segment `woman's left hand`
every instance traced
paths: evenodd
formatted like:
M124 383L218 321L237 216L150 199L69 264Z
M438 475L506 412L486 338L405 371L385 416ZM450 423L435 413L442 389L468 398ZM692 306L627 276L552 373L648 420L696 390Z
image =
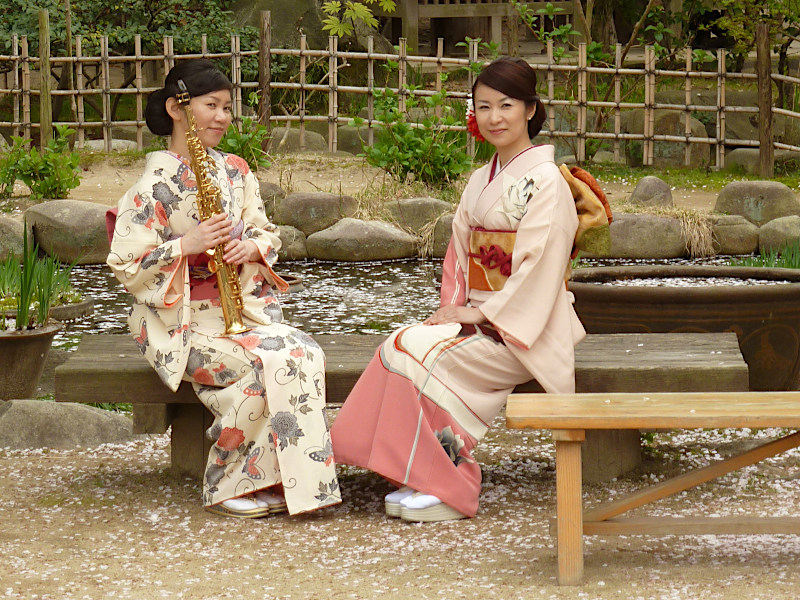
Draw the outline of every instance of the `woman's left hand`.
M234 239L226 244L223 259L227 264L241 265L248 262L255 262L260 260L261 256L257 246L252 240L246 240Z
M453 305L446 305L440 308L423 322L423 324L432 325L456 323L465 324L479 324L485 322L486 318L478 308Z

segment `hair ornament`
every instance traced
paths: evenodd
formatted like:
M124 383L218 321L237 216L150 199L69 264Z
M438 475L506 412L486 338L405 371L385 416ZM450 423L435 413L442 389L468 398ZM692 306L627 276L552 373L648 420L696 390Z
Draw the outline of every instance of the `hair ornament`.
M467 127L468 131L477 141L481 142L485 141L485 139L480 132L477 122L472 98L470 95L467 99L467 110L466 114L467 120Z

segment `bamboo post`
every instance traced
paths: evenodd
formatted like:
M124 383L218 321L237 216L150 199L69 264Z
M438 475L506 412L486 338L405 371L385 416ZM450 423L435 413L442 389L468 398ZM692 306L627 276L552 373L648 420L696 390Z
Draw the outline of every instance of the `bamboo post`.
M18 136L22 134L21 126L20 103L21 88L20 83L20 68L19 37L15 32L12 36L13 81L13 119L14 123L12 127L14 134Z
M758 86L759 128L759 172L761 177L771 179L774 175L774 154L772 122L773 118L772 111L772 89L770 44L768 24L763 22L756 25L757 64Z
M307 60L305 54L307 47L307 39L305 34L300 35L300 73L299 75L301 88L300 93L299 113L300 119L300 149L305 151L306 141L306 127L305 123L306 107L306 93L305 89L306 79ZM370 36L370 43L372 39Z
M367 53L367 87L368 91L367 100L367 115L369 123L368 126L368 145L371 147L374 143L374 131L372 123L375 117L374 112L374 86L375 82L374 73L374 60L372 57L374 50L374 40L372 36L368 37Z
M478 62L478 40L469 40L469 61L471 65ZM471 158L475 158L476 148L476 142L474 137L470 135L467 135L467 153ZM470 93L475 83L475 74L471 68L468 73L468 85Z
M620 143L621 123L621 110L620 106L621 100L621 79L620 70L622 67L622 44L616 44L615 53L614 95L615 106L614 113L614 131L615 135L614 142L614 161L618 163L621 159Z
M586 160L586 141L587 119L587 89L588 85L587 58L587 49L585 43L580 43L578 51L578 114L576 131L578 140L576 157L578 164L583 164Z
M75 39L76 75L76 89L77 97L76 101L77 109L77 121L78 125L77 138L77 146L80 150L84 146L85 134L84 124L85 116L85 112L83 92L84 88L84 78L82 56L82 36L77 35Z
M164 70L165 76L167 75L174 65L173 46L173 38L170 36L166 36L163 38L164 56Z
M136 121L137 119L136 132L137 150L143 150L143 131L142 127L143 115L142 80L141 37L138 33L135 37L135 78L134 82L136 90Z
M39 30L39 58L40 84L39 89L40 131L40 147L44 148L49 140L53 138L52 117L51 73L50 60L50 28L49 11L41 8L38 12Z
M240 58L240 36L231 33L231 77L234 88L233 92L233 122L237 130L241 132L242 116L242 96Z
M655 77L652 69L654 52L652 46L645 46L645 103L644 112L643 135L644 139L643 146L643 166L649 166L653 164L654 146L654 109L653 109L655 89Z
M71 9L71 0L65 0L65 39L66 55L69 59L73 57ZM64 64L63 68L67 73L67 86L70 91L74 91L74 63L70 61ZM70 117L76 116L76 98L71 93L70 98ZM63 78L63 70L62 75Z
M689 167L691 163L691 143L688 141L692 134L691 127L691 113L689 108L692 98L692 85L691 78L689 74L692 69L692 50L690 46L686 49L685 64L686 75L685 80L685 101L686 105L685 114L685 134L687 139L685 149L685 159L684 164Z
M444 41L441 37L437 39L436 60L437 58L436 67L435 89L437 93L442 91L442 74L443 72L441 60L443 56L444 46ZM437 118L441 118L442 114L441 105L437 104L434 113Z
M329 139L329 152L337 152L337 131L338 101L338 94L337 90L338 84L338 61L337 57L338 37L334 36L329 36L329 71L328 75L329 83L329 106L328 117Z
M400 113L403 114L406 112L406 96L407 74L407 40L404 38L400 38L399 43L398 77L398 108Z
M201 35L201 54L203 58L207 58L208 51L207 38L207 33L206 35L205 33Z
M30 60L27 36L22 36L21 41L22 77L23 115L22 125L24 138L31 139L31 88L30 65Z
M108 37L104 35L101 39L101 56L102 98L102 113L104 146L106 152L112 152L111 115L110 78Z
M260 11L260 20L259 57L259 123L270 129L271 105L271 17L271 11ZM269 142L265 140L265 145Z
M551 102L554 98L555 92L555 72L553 68L554 64L553 43L552 39L547 39L547 71L548 93L548 98ZM556 138L552 135L556 128L555 119L555 108L552 104L548 104L548 109L547 107L549 128L551 135L549 140L551 144L555 145Z
M716 158L716 165L718 169L724 168L725 152L724 144L725 142L725 107L726 99L725 88L726 66L725 62L726 58L726 53L724 49L718 49L717 56L718 65L717 90L717 124L716 133L717 137Z

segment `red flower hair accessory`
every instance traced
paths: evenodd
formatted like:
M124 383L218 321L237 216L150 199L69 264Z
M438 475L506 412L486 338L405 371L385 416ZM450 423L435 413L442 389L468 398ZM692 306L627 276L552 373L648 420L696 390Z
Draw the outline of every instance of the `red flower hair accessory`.
M466 114L467 118L467 127L468 131L477 141L481 142L485 141L485 139L480 132L475 115L475 113L472 99L471 97L467 99L467 110Z

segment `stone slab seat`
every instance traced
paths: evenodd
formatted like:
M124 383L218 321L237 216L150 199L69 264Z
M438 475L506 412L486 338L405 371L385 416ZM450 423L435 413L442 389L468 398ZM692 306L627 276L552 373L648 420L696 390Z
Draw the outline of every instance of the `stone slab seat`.
M183 383L176 394L166 388L127 335L92 334L83 336L78 348L55 372L55 400L83 403L132 403L134 410L134 430L138 433L160 433L172 426L172 466L179 473L201 477L210 445L204 433L212 421L211 413L199 402L189 383ZM576 387L579 392L706 391L746 391L748 387L748 370L739 350L736 333L590 334L576 349ZM326 374L328 403L342 403L384 337L378 336L346 334L314 335L327 357ZM587 437L587 455L593 459L584 463L584 478L588 481L608 480L635 467L642 461L638 431L620 429L615 431L592 431ZM520 392L542 392L537 383L533 381L516 388Z
M551 531L557 535L558 577L560 585L580 584L583 574L583 535L784 534L800 534L800 516L760 516L712 517L703 516L663 517L651 516L619 517L624 513L707 482L721 476L800 446L800 391L781 392L745 391L741 392L665 393L584 393L554 395L510 394L506 410L507 427L521 429L550 429L556 446L556 517L551 523ZM795 432L740 454L647 487L584 512L582 505L581 462L586 449L582 447L587 430L614 430L620 428L630 429L757 428L790 428Z

